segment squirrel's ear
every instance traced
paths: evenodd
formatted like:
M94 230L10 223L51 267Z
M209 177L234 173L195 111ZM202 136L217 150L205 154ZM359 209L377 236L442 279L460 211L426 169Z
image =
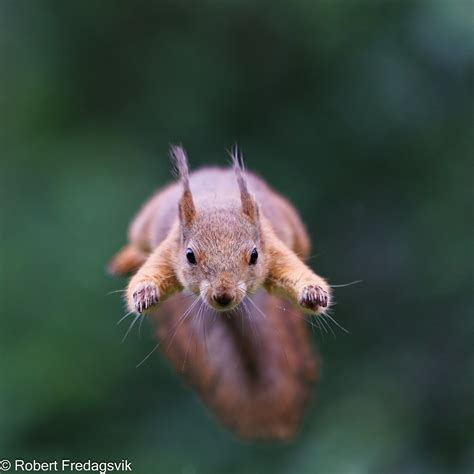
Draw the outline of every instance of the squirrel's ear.
M183 193L179 203L179 213L181 224L186 227L192 223L195 217L196 212L192 195L189 183L189 174L186 154L182 146L171 146L170 151L170 156L174 164L179 179L183 186Z
M233 145L230 155L232 159L235 173L240 191L242 208L242 212L255 222L258 217L258 207L248 190L247 183L244 176L244 169L243 156L237 145Z

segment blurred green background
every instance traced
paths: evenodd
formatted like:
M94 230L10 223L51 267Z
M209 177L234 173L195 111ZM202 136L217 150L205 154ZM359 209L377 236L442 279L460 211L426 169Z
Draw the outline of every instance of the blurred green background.
M472 243L474 4L470 1L371 2L337 1L250 2L238 0L74 2L1 1L0 6L0 195L1 199L0 458L130 460L136 473L466 473L474 470ZM154 346L150 326L145 324L140 338L135 330L120 344L127 325L115 326L124 311L120 294L106 294L125 285L103 271L108 258L126 241L126 228L133 214L151 193L169 180L168 143L183 142L193 166L228 163L224 149L237 141L243 149L247 164L297 205L313 237L313 266L334 285L361 279L363 283L336 290L335 317L351 334L334 328L336 336L315 332L312 336L323 360L323 373L298 438L290 444L244 443L222 429L157 353L138 369L134 367Z

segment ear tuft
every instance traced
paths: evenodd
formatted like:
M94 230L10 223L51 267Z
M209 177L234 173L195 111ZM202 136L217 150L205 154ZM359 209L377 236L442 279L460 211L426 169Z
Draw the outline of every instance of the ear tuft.
M189 174L188 163L186 153L182 146L171 145L170 150L170 156L175 168L176 173L183 187L183 194L179 202L179 212L182 225L189 226L194 219L196 213L192 195L189 183Z
M242 171L245 171L243 156L242 152L239 148L236 142L231 148L230 155L232 159L233 163L234 169L238 169Z
M243 154L235 143L231 149L230 155L232 159L234 172L235 172L240 191L242 208L242 212L249 217L252 221L256 220L258 212L257 206L249 192L246 180L244 174L245 170L244 165Z
M182 145L170 145L170 157L174 166L174 170L177 178L183 183L183 187L189 190L189 176L188 163L186 153Z

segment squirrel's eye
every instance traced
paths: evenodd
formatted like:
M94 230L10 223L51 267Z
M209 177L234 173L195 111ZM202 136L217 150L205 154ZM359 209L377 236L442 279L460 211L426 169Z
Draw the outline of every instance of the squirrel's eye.
M186 251L186 257L189 263L194 265L197 263L196 260L194 253L192 250L193 249L188 248Z
M257 261L258 257L258 252L256 248L254 248L251 253L249 263L249 265L255 265Z

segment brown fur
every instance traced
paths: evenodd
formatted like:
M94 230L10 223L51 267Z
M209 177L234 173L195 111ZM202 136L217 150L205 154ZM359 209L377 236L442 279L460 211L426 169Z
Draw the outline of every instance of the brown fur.
M137 271L145 262L148 257L148 252L134 245L127 245L116 254L109 263L107 268L108 272L114 275L125 275Z
M184 376L224 424L244 438L287 439L294 435L301 420L304 405L317 374L318 365L313 355L302 316L293 312L286 302L265 292L278 292L300 309L317 315L329 305L330 289L326 282L302 262L309 254L309 239L300 218L288 201L270 189L266 183L251 173L244 172L240 156L234 152L234 169L206 168L188 175L186 156L182 148L174 147L172 155L179 173L181 184L175 183L158 192L142 209L131 225L129 234L130 244L112 261L111 270L121 274L135 270L139 260L127 256L149 254L148 258L130 280L127 290L127 300L130 310L138 312L148 311L156 322L162 350L174 368ZM177 294L184 289L203 299L199 304ZM219 298L224 294L231 302L229 307L222 307ZM192 265L185 257L190 248L197 263ZM253 249L259 250L256 264L249 264ZM157 303L164 303L157 312Z

